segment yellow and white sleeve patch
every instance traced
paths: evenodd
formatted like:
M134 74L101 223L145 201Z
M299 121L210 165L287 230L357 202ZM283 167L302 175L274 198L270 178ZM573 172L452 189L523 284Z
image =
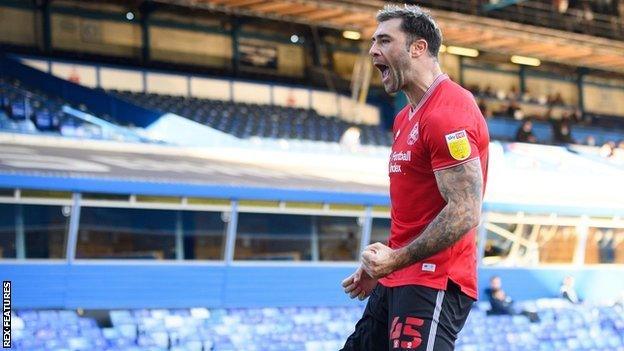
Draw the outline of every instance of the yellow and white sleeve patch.
M471 147L465 129L457 132L449 134L445 136L448 148L451 156L456 160L464 160L468 158L471 154Z

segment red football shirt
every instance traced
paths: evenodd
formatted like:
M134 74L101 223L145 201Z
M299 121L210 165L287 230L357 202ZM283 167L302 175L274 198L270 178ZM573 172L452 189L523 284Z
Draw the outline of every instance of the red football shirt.
M395 250L413 241L421 233L446 205L438 189L434 172L459 165L475 159L480 159L485 189L487 174L489 137L486 123L471 93L452 81L445 75L440 75L425 94L414 110L408 104L396 117L393 128L394 138L389 164L391 211L391 231L388 245ZM476 256L476 228L473 228L454 245L422 261L392 273L379 281L385 286L421 285L437 289L446 289L448 278L458 284L463 292L473 298L477 299Z

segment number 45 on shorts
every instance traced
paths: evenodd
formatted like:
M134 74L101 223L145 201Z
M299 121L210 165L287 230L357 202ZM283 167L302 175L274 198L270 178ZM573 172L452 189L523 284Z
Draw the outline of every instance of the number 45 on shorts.
M425 320L413 317L406 317L404 322L399 322L400 317L394 317L390 330L392 331L390 337L393 347L393 348L410 349L415 349L419 347L422 342L422 337L417 328L423 326Z

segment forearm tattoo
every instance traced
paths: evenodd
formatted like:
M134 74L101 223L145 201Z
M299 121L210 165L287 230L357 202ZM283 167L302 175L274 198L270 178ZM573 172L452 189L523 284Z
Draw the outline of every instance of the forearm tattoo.
M468 231L478 225L481 212L483 183L480 160L476 159L454 167L434 172L440 193L447 203L443 209L416 239L405 247L399 250L397 260L398 258L399 269L423 260L454 244Z

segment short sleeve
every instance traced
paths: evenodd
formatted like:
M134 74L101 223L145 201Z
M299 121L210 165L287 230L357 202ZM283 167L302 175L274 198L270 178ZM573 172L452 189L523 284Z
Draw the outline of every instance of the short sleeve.
M478 139L478 132L475 127L472 116L469 111L440 111L429 116L422 127L423 140L429 152L431 164L433 171L449 168L479 158Z

